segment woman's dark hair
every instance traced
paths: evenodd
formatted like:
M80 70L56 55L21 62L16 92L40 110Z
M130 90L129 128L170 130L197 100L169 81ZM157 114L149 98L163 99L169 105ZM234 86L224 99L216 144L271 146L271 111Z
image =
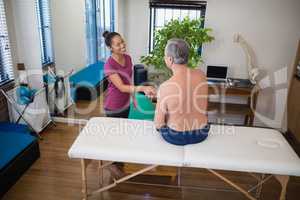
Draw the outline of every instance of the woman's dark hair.
M105 42L106 46L111 47L112 39L114 36L120 36L120 34L116 32L103 31L105 32L102 34L105 39Z

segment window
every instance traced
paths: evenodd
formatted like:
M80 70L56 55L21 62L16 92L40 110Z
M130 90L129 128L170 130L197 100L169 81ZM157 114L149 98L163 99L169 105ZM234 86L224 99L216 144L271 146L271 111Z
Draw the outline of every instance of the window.
M149 50L150 52L153 48L154 42L154 37L155 31L160 29L166 24L173 19L177 19L181 20L185 18L185 17L189 17L191 19L196 19L205 18L206 4L206 2L200 1L190 1L164 0L150 0L150 27ZM204 22L202 25L204 26Z
M110 55L110 51L106 48L104 38L102 37L102 33L106 30L110 31L114 31L114 0L97 0L97 28L98 34L97 32L98 38L98 59L101 60L105 59Z
M105 60L110 54L109 50L106 48L104 39L102 35L105 30L110 31L114 31L114 18L115 20L114 13L114 0L86 0L86 25L87 45L88 53L87 51L88 59L88 63L91 64L96 62L99 60Z
M5 8L3 0L0 0L0 85L2 85L12 80L13 80L13 69L11 55L9 40L8 34L6 21Z
M54 62L54 57L52 40L51 21L51 16L50 11L49 0L36 0L37 13L38 17L38 22L40 38L41 54L42 64L45 65Z

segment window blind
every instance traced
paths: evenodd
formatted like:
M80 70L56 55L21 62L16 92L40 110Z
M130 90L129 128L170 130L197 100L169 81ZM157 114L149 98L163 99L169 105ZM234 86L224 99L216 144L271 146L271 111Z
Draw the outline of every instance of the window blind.
M114 31L114 24L115 20L114 9L114 0L86 0L86 22L87 56L87 60L88 64L92 64L100 60L106 60L110 56L110 52L105 45L105 41L102 35L105 30L110 31Z
M52 41L51 22L51 16L50 9L49 0L36 0L37 13L38 17L39 32L40 36L41 54L42 61L43 65L45 65L54 62L54 57Z
M194 10L201 9L205 9L207 4L206 1L191 1L173 0L150 0L150 7L155 8L168 8L185 9L190 9Z
M180 21L187 17L191 19L196 19L205 18L206 6L206 1L190 1L168 0L150 0L149 4L150 6L150 14L149 45L149 52L153 49L155 41L154 42L155 36L155 30L159 30L165 26L169 22L174 19L179 19ZM199 54L201 54L201 48L199 48ZM204 22L203 20L202 26L204 26Z
M5 6L3 0L0 0L0 85L2 85L12 80L13 80L13 69L10 46L8 33L7 28L5 10Z

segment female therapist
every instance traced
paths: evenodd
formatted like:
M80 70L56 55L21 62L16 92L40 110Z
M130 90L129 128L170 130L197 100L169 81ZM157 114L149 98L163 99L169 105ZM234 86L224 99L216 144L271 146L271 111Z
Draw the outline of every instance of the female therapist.
M155 96L155 89L151 86L134 86L132 83L132 76L133 66L131 58L126 52L126 45L123 39L119 33L115 32L111 32L105 31L103 34L105 41L106 46L110 49L112 54L107 60L104 66L105 75L108 77L108 86L107 91L104 102L104 109L107 117L127 118L129 113L130 95L136 92L144 92L146 96L151 97Z
M149 86L134 86L132 83L132 76L133 66L132 61L130 56L126 54L126 46L124 41L120 34L115 32L111 32L105 31L103 34L105 41L106 46L110 49L112 54L107 60L104 66L104 70L105 74L108 79L108 86L104 102L104 109L107 117L128 118L130 101L130 95L136 92L143 92L150 97L154 96L156 91L153 87ZM123 176L123 163L115 163L109 167L110 172L107 178L105 178L105 181L110 182L111 177L117 179Z

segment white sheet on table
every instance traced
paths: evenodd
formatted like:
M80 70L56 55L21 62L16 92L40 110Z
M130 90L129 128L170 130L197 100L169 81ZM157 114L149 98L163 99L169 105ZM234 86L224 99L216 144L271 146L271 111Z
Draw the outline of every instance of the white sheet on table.
M211 128L209 137L202 143L193 145L188 145L184 147L185 155L184 163L189 166L207 168L237 171L255 172L259 173L280 174L295 175L300 176L300 160L299 158L279 131L273 129L237 126L228 126L212 125Z
M86 158L103 160L127 162L146 164L153 164L177 166L182 165L183 155L182 147L175 146L164 142L154 127L153 122L147 121L140 121L124 119L116 118L91 118L72 146L69 152L69 157L80 158Z
M247 127L212 125L207 139L201 143L192 145L180 146L171 145L164 141L160 134L155 130L153 122L149 121L114 118L91 118L72 146L69 151L70 158L80 158L102 160L139 163L144 164L156 164L161 165L195 167L227 170L249 172L268 173L275 174L300 176L300 159L292 149L283 136L278 131L271 129Z

